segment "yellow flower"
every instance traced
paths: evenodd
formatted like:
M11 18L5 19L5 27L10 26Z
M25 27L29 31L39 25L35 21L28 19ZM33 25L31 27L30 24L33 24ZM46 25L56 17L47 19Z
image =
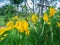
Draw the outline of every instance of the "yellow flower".
M9 30L13 30L15 28L11 27L6 27L5 30L8 31Z
M15 29L16 27L21 33L25 31L23 29L23 25L22 21L17 21L15 25Z
M12 30L14 28L10 27L4 27L0 28L0 35L2 35L5 31ZM5 34L4 36L6 36Z
M26 30L28 29L28 22L24 20L23 23L23 29Z
M38 19L37 15L35 14L33 14L32 17L32 22L35 24Z
M26 35L29 35L30 31L28 29L28 22L24 20L23 23L23 29L26 33Z
M7 29L13 29L14 27L14 22L13 21L9 21L6 25Z
M19 25L19 22L21 21L16 21L16 23L14 27L18 29Z
M18 18L18 16L16 16L11 19L13 20L17 20Z
M60 27L60 22L57 22L57 26Z
M1 35L6 31L5 28L6 27L2 27L1 29L0 27L0 35Z
M49 19L46 13L45 13L43 17L43 20L47 22L48 22Z
M24 32L23 24L21 20L19 23L19 30L21 33Z
M50 17L54 16L55 12L56 12L55 8L52 8L51 6L50 11Z

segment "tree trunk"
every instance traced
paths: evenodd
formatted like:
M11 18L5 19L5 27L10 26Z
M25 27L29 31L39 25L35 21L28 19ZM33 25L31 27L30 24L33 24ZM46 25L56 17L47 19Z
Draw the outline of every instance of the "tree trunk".
M35 4L34 0L33 1L33 13L35 13L34 10L34 4Z
M40 0L39 3L40 1L39 5L40 3L39 9L39 13L40 11L39 16L43 16L43 9L44 5L43 7L44 3L44 0Z

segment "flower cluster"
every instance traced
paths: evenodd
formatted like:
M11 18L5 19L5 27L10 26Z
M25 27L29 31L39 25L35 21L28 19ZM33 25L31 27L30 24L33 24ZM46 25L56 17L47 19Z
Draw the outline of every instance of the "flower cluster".
M26 32L26 35L30 34L29 33L28 24L29 23L25 20L21 21L16 21L15 28L17 28L22 34L22 32Z
M13 30L13 29L16 29L19 30L22 33L22 32L25 32L26 35L29 35L28 22L26 20L18 20L15 22L11 20L11 21L9 21L7 22L6 27L0 29L0 35L2 35L5 31L8 31L8 30ZM14 18L17 19L17 18ZM15 16L16 17L16 16Z
M48 13L45 12L43 16L43 20L49 25L52 24L51 20L55 20L52 18L55 18L53 17L57 15L55 14L57 11L55 8L51 7L50 6L49 11ZM59 28L59 23L57 23L57 24ZM58 18L60 17L59 15Z

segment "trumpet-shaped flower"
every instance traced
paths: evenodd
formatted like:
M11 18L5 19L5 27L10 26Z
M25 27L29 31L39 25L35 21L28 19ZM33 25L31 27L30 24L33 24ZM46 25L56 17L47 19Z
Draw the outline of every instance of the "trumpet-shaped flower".
M28 30L28 22L24 20L23 23L24 25L23 26L24 30Z
M54 16L55 12L56 12L55 8L50 8L50 17Z
M4 27L0 28L0 35L2 35L5 31L12 30L14 28L10 27ZM4 36L6 36L5 34Z
M6 25L7 28L5 29L13 29L14 27L14 22L13 21L9 21Z
M44 21L48 22L49 18L48 18L47 14L44 14L43 19Z
M38 19L37 15L35 14L33 14L32 17L32 19L31 19L34 24L35 24Z
M6 31L5 28L6 27L2 27L1 29L0 27L0 35L1 35Z

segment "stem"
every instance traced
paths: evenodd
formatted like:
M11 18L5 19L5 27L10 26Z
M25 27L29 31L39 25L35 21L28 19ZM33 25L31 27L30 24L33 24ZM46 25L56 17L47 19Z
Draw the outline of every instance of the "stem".
M43 24L42 31L39 37L38 36L38 40L42 35L44 31L44 29L45 21Z
M51 44L53 45L53 31L52 27L50 27L51 35Z

